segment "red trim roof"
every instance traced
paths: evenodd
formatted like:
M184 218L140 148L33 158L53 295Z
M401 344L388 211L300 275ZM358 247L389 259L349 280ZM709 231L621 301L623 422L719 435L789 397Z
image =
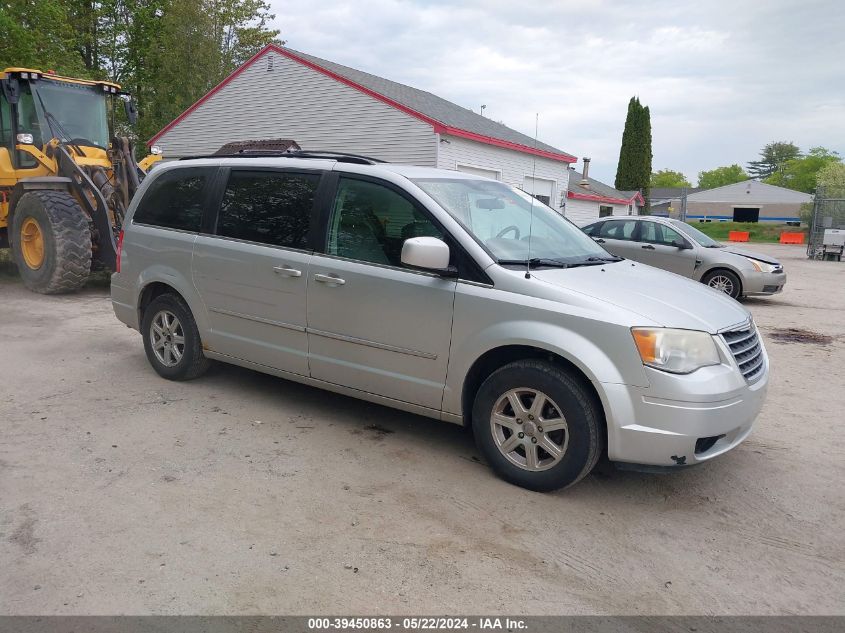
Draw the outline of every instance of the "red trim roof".
M436 133L452 135L482 143L538 156L567 163L573 163L577 161L575 157L565 154L560 154L456 128L447 126L438 121L381 94L273 44L269 44L261 50L212 89L156 134L146 144L152 146L160 137L173 128L251 65L268 52L273 51L372 97L430 125Z

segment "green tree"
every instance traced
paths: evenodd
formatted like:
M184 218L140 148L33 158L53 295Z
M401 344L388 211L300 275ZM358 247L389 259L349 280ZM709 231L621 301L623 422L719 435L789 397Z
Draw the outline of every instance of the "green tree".
M53 0L6 0L0 4L0 69L13 66L34 68L44 70L54 70L61 74L75 75L83 73L84 67L75 49L75 34L69 19L67 3Z
M637 97L632 97L629 102L615 181L615 187L620 190L641 190L647 201L652 171L652 139L649 107L643 107Z
M691 185L687 180L683 173L671 170L667 168L659 170L651 174L650 183L650 188L674 188L691 187Z
M705 170L698 173L698 187L704 189L711 189L748 180L749 176L739 164L733 164L729 166L718 167L711 170Z
M750 161L747 166L748 173L754 178L759 179L765 179L783 170L787 161L796 159L800 157L800 149L794 143L781 141L767 144L760 152L760 160L754 161Z
M823 188L825 197L832 197L841 198L845 197L845 165L841 162L829 162L818 171L817 176L817 188Z
M764 180L765 183L770 184L808 193L814 192L817 184L817 177L821 169L830 164L841 163L841 158L837 152L821 147L813 147L806 156L789 160L784 164L783 168Z

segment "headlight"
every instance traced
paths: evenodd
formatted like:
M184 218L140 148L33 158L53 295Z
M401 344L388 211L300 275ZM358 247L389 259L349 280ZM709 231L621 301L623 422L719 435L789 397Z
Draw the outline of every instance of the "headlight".
M750 262L757 272L772 273L777 267L777 266L751 258L747 258Z
M662 328L632 328L632 333L643 364L654 368L673 373L688 374L702 367L720 364L720 357L715 342L710 334L700 331Z

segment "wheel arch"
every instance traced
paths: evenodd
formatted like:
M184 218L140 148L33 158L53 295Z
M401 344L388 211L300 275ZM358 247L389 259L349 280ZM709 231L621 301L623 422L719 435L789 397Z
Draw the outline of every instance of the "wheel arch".
M542 360L565 370L581 383L591 396L603 418L601 427L605 448L607 444L607 411L605 401L591 376L575 363L556 352L530 344L509 344L490 349L474 361L464 379L461 395L461 408L464 426L471 426L471 416L475 397L482 383L496 370L512 362L531 359Z
M170 272L159 270L149 270L140 281L137 292L136 314L139 327L143 319L144 310L158 296L168 293L175 294L185 302L191 312L196 323L201 339L207 330L206 316L203 310L199 309L199 298L192 292L193 287L189 280L183 276Z

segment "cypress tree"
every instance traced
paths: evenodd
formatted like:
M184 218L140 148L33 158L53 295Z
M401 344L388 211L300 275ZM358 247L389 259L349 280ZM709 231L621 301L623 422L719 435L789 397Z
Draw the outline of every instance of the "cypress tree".
M615 187L620 190L641 190L648 204L648 190L652 167L652 145L650 115L649 108L641 105L638 97L632 97L629 102L627 116L622 138L622 142L615 183Z

